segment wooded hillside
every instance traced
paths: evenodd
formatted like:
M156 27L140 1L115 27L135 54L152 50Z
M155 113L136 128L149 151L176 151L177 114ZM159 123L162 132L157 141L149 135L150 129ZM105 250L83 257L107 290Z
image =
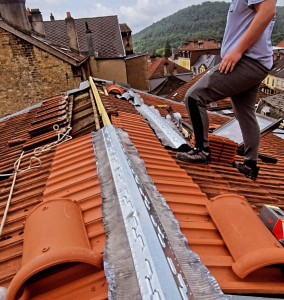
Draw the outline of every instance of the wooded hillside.
M207 39L209 38L222 39L226 23L226 17L230 3L224 2L205 2L199 5L194 5L179 11L151 25L133 36L134 46L135 51L147 51L160 50L164 49L166 43L169 42L172 47L178 47L184 42L190 39ZM273 45L275 45L284 39L284 7L277 7L277 16L272 38Z

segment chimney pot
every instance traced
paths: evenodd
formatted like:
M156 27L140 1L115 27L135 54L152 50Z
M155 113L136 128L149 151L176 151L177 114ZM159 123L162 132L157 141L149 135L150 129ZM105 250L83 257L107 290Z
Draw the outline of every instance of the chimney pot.
M67 19L73 18L71 16L71 13L69 12L65 13L67 14Z
M31 13L29 8L26 9L27 15L28 17Z
M50 15L50 21L54 21L55 19L52 13Z

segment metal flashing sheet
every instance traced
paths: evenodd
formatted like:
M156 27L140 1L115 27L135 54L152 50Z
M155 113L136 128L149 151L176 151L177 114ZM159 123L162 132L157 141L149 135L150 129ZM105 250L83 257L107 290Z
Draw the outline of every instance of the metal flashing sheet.
M185 140L181 134L170 125L170 121L168 121L160 115L159 111L144 104L140 106L136 107L136 109L149 123L152 128L155 132L157 136L161 141L163 145L169 147L173 149L178 149L182 146L187 144Z

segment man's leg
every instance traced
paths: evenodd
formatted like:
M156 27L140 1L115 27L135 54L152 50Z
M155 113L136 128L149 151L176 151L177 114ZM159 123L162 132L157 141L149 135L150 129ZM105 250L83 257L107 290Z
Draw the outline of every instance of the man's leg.
M258 172L259 168L257 168L258 151L259 147L260 139L260 130L259 125L256 118L255 109L255 104L257 96L259 85L256 85L248 91L241 93L232 97L232 102L235 115L239 123L243 138L245 155L244 158L244 164L235 163L235 167L237 167L241 173L243 173L248 177L252 179L256 179Z
M226 74L221 74L218 69L219 65L216 66L208 72L190 89L188 91L185 96L185 104L193 126L196 140L196 147L202 150L208 151L208 133L209 123L206 108L207 103L220 100L230 96L234 96L251 89L258 84L260 84L267 74L267 69L255 61L243 56L236 66L233 72ZM176 158L192 162L203 162L207 163L207 161L201 158L200 160L195 156L191 158L189 155L182 154L178 154Z

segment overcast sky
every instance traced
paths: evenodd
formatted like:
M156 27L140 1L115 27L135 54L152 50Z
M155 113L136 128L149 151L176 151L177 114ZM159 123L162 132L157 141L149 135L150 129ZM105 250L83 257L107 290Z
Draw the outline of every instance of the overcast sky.
M50 13L53 13L55 19L65 19L66 15L66 12L71 12L72 17L77 18L102 16L111 15L118 15L119 21L121 23L127 23L134 33L138 32L148 26L160 20L164 17L168 16L181 9L195 4L199 4L206 1L204 0L124 0L126 1L118 0L95 0L91 1L87 0L26 0L26 7L33 8L39 8L43 15L44 20L49 20ZM278 0L276 5L284 6L284 0ZM230 2L230 0L226 0L226 2Z

